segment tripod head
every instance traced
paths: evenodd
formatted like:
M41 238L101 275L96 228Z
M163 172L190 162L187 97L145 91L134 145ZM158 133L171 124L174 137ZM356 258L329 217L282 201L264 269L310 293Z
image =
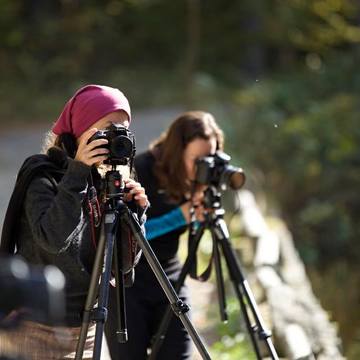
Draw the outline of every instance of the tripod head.
M206 210L206 213L220 213L218 212L224 213L224 211L222 207L222 197L221 199L222 194L216 186L210 185L204 192L204 196L203 205Z
M104 211L104 228L105 232L112 232L115 237L115 241L114 252L118 262L118 270L121 270L125 276L125 286L128 287L132 286L134 281L134 268L138 262L142 252L135 240L132 231L127 222L122 220L128 216L125 215L129 213L138 215L133 207L128 205L124 200L126 194L128 190L125 186L125 182L123 176L120 171L116 170L116 165L112 165L112 169L106 172L103 185L105 191L103 199L105 203Z
M123 177L119 171L117 170L115 165L113 165L111 170L107 171L105 175L104 183L105 193L105 201L123 200L125 192L125 184L123 178Z

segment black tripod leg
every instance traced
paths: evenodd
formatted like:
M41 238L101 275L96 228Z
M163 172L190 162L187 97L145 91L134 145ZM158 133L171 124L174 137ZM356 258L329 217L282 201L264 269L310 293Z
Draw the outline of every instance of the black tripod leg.
M214 258L213 258L215 269L217 289L219 304L219 308L221 320L224 322L228 320L228 315L226 309L225 289L221 264L221 261L219 247L220 246L213 231L211 231L213 246Z
M241 310L243 314L246 325L254 350L257 359L261 359L262 358L255 334L256 328L251 323L251 322L246 304L244 300L244 296L241 291L239 287L239 283L234 277L234 273L232 270L231 266L227 260L226 261L227 265L229 269L229 273L231 280L233 284L234 290L237 296ZM224 255L225 257L226 259L226 255Z
M196 255L197 249L205 228L204 223L201 223L194 234L192 239L190 241L190 246L189 250L188 255L180 272L178 280L175 285L175 290L178 294L183 285L187 275L194 262ZM157 355L166 335L166 333L171 321L173 313L171 306L168 306L157 331L154 337L154 340L151 348L151 352L148 359L151 360L157 360Z
M105 244L105 236L102 230L101 235L97 247L96 254L91 277L88 294L86 300L83 316L81 329L77 346L75 360L81 360L83 355L84 348L87 336L89 324L91 319L92 310L94 306L96 300L99 281L101 272L101 268L104 260L103 256ZM102 228L105 226L102 224Z
M210 356L195 329L191 323L186 313L190 308L180 300L176 292L172 286L162 268L151 247L142 233L141 228L133 214L132 214L127 207L121 214L121 215L131 228L132 232L143 252L149 265L154 273L158 281L165 293L176 315L178 316L194 342L203 359L211 359Z
M104 328L107 317L107 308L109 292L109 286L111 278L111 271L115 236L117 223L118 219L117 218L118 215L116 211L113 211L105 214L105 228L106 244L104 248L104 263L99 290L98 309L94 309L95 321L97 321L95 334L95 338L93 355L93 359L100 359L101 353L102 340L104 332Z
M258 359L261 359L260 351L254 334L254 330L256 331L260 340L264 341L267 346L271 359L278 360L278 357L270 338L270 333L265 330L264 323L258 311L254 297L248 284L243 274L238 260L229 240L229 235L225 221L222 219L218 219L215 223L215 229L218 240L222 247L223 252L229 271L230 276L233 283L235 291L238 297L242 311L243 311L248 328L256 354ZM245 303L243 297L245 297L256 323L256 327L252 327L250 321Z
M117 342L122 343L127 342L128 338L128 334L127 330L125 297L124 276L122 269L122 253L121 240L118 238L114 245L114 263L115 269L116 291L117 317L117 325L118 327L116 332L117 336Z

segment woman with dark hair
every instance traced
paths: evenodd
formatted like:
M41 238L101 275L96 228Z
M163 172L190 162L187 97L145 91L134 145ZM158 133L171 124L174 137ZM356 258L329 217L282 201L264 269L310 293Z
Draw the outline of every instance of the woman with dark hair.
M115 88L97 85L87 85L77 91L67 103L47 137L44 154L33 155L25 161L19 173L4 222L0 249L2 253L18 254L24 258L27 263L40 266L53 265L59 268L64 274L66 283L65 290L66 312L63 326L55 326L44 321L34 321L31 317L21 323L19 327L0 336L0 353L18 354L28 359L64 359L74 358L86 299L89 288L92 266L96 250L97 238L99 234L103 193L101 177L108 170L104 162L109 157L108 140L103 138L94 139L93 135L99 130L106 129L113 125L128 127L131 119L130 107L128 101L122 92ZM140 184L130 179L125 179L125 187L129 189L124 200L142 213L148 202L144 189ZM91 359L94 342L95 325L91 323L85 345L83 359Z
M190 218L190 206L195 206L197 218L201 219L203 209L201 204L204 188L194 188L194 184L196 168L195 160L214 153L223 148L223 134L212 115L201 111L192 111L181 114L160 137L151 144L149 150L135 157L135 167L138 179L145 188L151 205L147 213L147 220L145 224L147 239L171 282L175 285L181 270L181 265L177 256L180 236L186 231ZM163 291L143 256L137 266L134 285L126 290L126 302L128 333L128 342L118 345L113 335L116 331L115 317L114 313L116 306L112 303L109 310L113 313L107 324L107 332L110 350L113 359L120 359L143 360L147 358L147 353L151 347L151 341L156 332L169 303ZM183 325L177 317L173 316L161 348L157 356L159 360L180 360L190 359L192 355L191 339ZM186 286L180 288L179 297L187 303L188 298Z

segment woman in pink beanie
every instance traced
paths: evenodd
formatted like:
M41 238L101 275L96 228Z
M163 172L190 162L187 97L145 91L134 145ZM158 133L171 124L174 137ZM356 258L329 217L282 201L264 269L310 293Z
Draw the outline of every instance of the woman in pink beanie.
M83 312L90 282L92 266L96 250L96 243L100 231L102 188L102 182L100 169L105 167L104 162L109 157L108 140L103 138L90 141L92 137L98 130L106 129L113 124L128 127L131 120L130 106L124 94L116 88L98 85L87 85L78 90L67 103L48 136L44 147L45 153L32 156L25 161L19 172L4 223L1 244L1 252L21 255L27 263L43 266L51 264L56 266L63 272L66 282L65 290L66 310L65 318L62 325L49 323L47 319L35 320L31 317L25 317L18 328L0 337L0 353L24 356L28 359L68 359L74 357L81 326ZM147 206L148 202L144 189L140 184L130 179L125 179L125 187L129 189L124 200L140 215ZM91 325L87 337L83 359L92 359L95 326ZM108 355L104 354L101 359L106 359ZM107 348L103 346L105 353Z

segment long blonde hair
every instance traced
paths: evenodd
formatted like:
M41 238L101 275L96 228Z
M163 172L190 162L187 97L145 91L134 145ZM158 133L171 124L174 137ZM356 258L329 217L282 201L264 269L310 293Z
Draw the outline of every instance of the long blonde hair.
M54 131L50 130L45 135L42 146L41 151L44 154L46 154L48 150L52 147L56 146L56 144L60 141L58 140L59 136L52 132Z

